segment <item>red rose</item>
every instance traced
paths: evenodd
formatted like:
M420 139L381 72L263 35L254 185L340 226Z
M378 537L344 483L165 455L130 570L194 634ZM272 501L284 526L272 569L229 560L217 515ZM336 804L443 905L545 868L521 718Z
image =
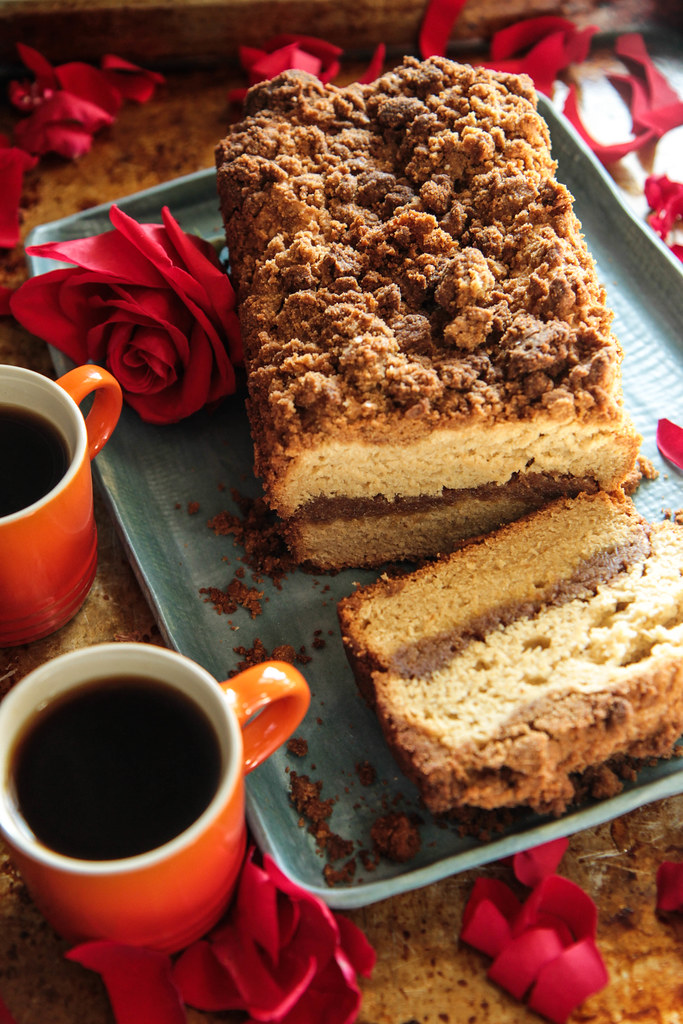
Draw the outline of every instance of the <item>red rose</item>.
M362 1000L355 973L370 975L376 956L364 935L346 918L334 914L321 900L295 885L265 855L263 869L253 862L253 850L244 863L235 899L227 918L207 939L192 944L180 957L174 967L174 979L184 1003L205 1010L239 1009L247 1012L252 1020L282 1024L309 1024L312 1020L331 1024L351 1024L356 1018Z
M93 237L28 247L29 254L75 264L27 280L11 297L11 312L23 326L79 363L93 362L106 367L120 382L126 401L148 422L159 424L177 421L236 391L235 366L241 363L242 355L234 292L209 242L183 232L166 207L162 210L163 225L140 224L113 205L109 214L114 230Z

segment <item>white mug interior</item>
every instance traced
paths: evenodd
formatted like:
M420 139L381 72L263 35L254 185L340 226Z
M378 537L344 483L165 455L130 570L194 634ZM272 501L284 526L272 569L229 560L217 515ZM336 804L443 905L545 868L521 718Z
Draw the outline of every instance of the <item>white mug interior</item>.
M59 384L44 375L23 367L4 364L0 366L0 406L16 406L39 414L55 425L66 442L69 460L67 471L57 483L42 497L28 506L0 518L0 523L12 521L31 514L37 508L49 502L54 494L66 487L77 472L87 451L87 431L84 418L77 404Z
M174 651L148 644L125 642L95 645L64 654L44 664L19 681L0 703L0 831L9 843L28 857L62 871L94 875L107 875L140 869L152 865L191 844L223 807L238 784L242 773L242 737L240 727L227 696L213 676L192 660ZM190 697L205 713L213 724L220 745L221 775L217 790L207 807L191 825L177 836L153 850L117 860L91 861L70 857L51 850L37 839L21 815L12 793L11 772L12 755L18 739L38 710L57 697L83 684L115 676L143 676L165 683Z

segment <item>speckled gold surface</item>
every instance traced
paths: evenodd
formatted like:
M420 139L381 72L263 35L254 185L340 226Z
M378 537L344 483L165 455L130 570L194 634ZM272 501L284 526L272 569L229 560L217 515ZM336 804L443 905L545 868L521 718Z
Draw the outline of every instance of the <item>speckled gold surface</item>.
M586 888L599 907L598 944L610 974L610 985L573 1014L573 1024L675 1024L683 1020L683 915L660 919L655 912L655 871L662 859L683 860L683 796L647 806L613 822L573 837L560 872ZM363 983L362 1024L523 1024L539 1019L485 980L487 958L458 943L462 911L477 872L468 872L349 914L374 944L379 957L372 979ZM195 71L171 74L151 102L143 106L125 105L114 125L97 136L92 151L76 163L47 157L26 177L23 230L213 164L213 147L228 120L227 91L235 82L226 74ZM0 991L18 1024L111 1024L113 1017L98 977L63 959L65 946L43 922L0 848ZM75 619L60 632L35 644L0 651L0 695L38 664L63 651L119 637L158 641L153 619L106 513L98 500L99 568L91 594ZM636 210L643 210L642 181L652 169L676 177L682 165L683 134L679 129L646 154L623 161L615 175ZM8 320L0 320L0 360L52 373L47 349ZM18 285L24 276L22 248L0 253L0 284ZM602 63L596 62L584 76L585 96L602 89ZM238 1020L240 1016L188 1012L191 1024ZM0 133L10 128L14 117L8 106L0 106ZM481 870L511 881L511 870L503 864ZM354 78L358 69L346 68L343 79Z

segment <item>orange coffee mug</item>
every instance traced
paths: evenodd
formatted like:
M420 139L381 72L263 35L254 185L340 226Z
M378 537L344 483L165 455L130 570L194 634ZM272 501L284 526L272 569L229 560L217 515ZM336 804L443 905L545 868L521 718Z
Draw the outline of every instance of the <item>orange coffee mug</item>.
M118 421L122 404L121 387L112 375L94 364L76 367L56 381L23 367L0 365L0 648L32 641L54 632L72 618L85 600L93 581L98 560L90 462L106 442ZM92 392L95 398L85 420L78 406Z
M111 643L80 649L53 659L25 676L0 703L0 832L36 904L57 932L72 943L100 938L173 953L205 934L224 913L238 876L246 846L244 777L288 738L303 719L311 700L308 686L297 669L285 662L263 662L221 684L199 664L174 651L142 643Z

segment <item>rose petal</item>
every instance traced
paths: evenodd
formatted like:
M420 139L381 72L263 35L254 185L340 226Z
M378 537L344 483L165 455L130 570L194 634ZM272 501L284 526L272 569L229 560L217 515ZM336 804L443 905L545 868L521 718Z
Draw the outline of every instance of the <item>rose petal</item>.
M360 84L368 84L373 82L382 74L386 53L386 48L385 44L381 43L376 48L365 72L358 80Z
M277 890L267 873L254 862L255 847L251 847L247 853L242 869L233 914L241 931L256 938L272 959L276 961L279 944L278 910L277 903Z
M51 151L70 159L83 155L90 148L93 133L112 122L113 116L95 104L59 89L37 109L15 127L14 136L16 143L27 152L40 155Z
M320 59L325 66L334 65L343 54L342 48L326 40L309 35L282 33L270 38L265 45L265 49L272 50L294 43Z
M683 863L665 861L661 863L657 871L656 879L657 891L657 910L665 912L683 910Z
M459 16L467 0L429 0L419 31L418 44L420 54L424 60L432 55L445 56L451 31Z
M370 977L372 973L377 959L375 951L365 935L352 921L340 914L335 914L335 918L339 931L342 950L349 961L354 971L364 977Z
M556 920L558 932L564 925L576 941L587 937L594 938L597 931L597 909L595 903L582 888L570 880L557 875L550 875L542 880L531 893L513 924L513 935L519 934L527 928Z
M320 59L302 49L295 44L290 45L271 52L263 54L250 68L250 80L252 84L275 77L286 70L292 69L301 70L318 77L322 70L322 63Z
M230 975L243 1000L243 1008L258 1020L281 1019L294 1006L310 983L316 971L316 963L313 957L306 960L289 956L284 971L266 963L253 940L241 933L235 927L231 926L222 929L219 937L212 937L212 948L217 960Z
M683 183L671 181L666 175L649 175L645 182L644 190L646 199L652 211L647 218L648 222L665 243L676 221L683 219ZM671 245L672 252L677 247Z
M626 61L636 65L637 70L644 76L647 88L651 108L655 109L678 103L679 97L675 90L671 87L663 74L659 72L648 53L643 36L639 33L632 33L618 37L615 44L615 52Z
M521 1000L538 975L540 970L545 964L554 959L563 951L564 945L554 930L545 928L532 928L513 938L500 952L494 960L487 973L488 977L507 991L516 999Z
M510 940L512 933L512 925L521 910L519 902L514 894L504 882L480 876L475 882L472 893L464 911L460 935L461 940L494 958Z
M168 208L164 207L162 211L163 224L179 260L189 272L191 278L201 286L203 294L197 294L196 301L203 304L203 295L207 296L211 306L216 313L216 321L226 323L226 314L236 310L236 296L228 278L220 264L212 246L197 236L190 236L183 232ZM238 329L236 338L230 337L232 359L239 363L242 357L241 342Z
M184 1002L188 1005L204 1011L238 1010L243 1008L244 1002L229 973L217 960L210 941L200 940L191 945L180 954L173 967L173 978Z
M126 946L117 943L101 941L82 944L69 951L66 958L100 974L107 990L117 1024L186 1024L186 1014L177 988L174 983L170 958L160 953L145 949Z
M0 1024L17 1024L9 1011L1 996L0 995Z
M313 36L290 34L282 34L269 38L262 49L240 46L238 51L242 65L249 74L251 85L289 69L304 70L319 77L323 83L331 81L338 73L340 69L339 58L343 52L339 47ZM234 99L242 90L233 90L231 95Z
M532 888L538 884L543 878L555 872L569 844L568 838L561 838L516 854L513 859L513 868L515 875L520 882Z
M71 62L60 65L54 70L61 89L90 103L109 113L113 118L118 112L122 103L122 98L120 92L112 87L107 78L100 70L88 64L81 62Z
M10 248L18 243L20 236L19 211L24 173L36 166L37 160L22 149L0 145L0 248Z
M620 143L602 143L592 137L583 124L579 111L576 87L572 82L569 88L563 110L564 114L580 136L601 162L608 164L618 161L631 152L636 151L646 145L656 137L656 133L651 129L643 132L631 139Z
M68 268L55 270L42 275L30 278L19 287L10 298L10 306L12 314L19 323L30 332L58 348L77 364L87 362L89 358L84 331L72 319L64 315L61 306L64 284L73 279L73 270Z
M355 980L351 986L336 960L332 960L324 970L317 974L300 999L280 1021L280 1024L352 1024L357 1020L362 1000L361 994Z
M117 230L113 230L89 237L30 246L26 250L29 255L73 264L96 275L106 283L127 283L152 288L161 288L166 286L165 279L146 255L142 252ZM164 259L168 260L166 254L162 253Z
M55 72L51 64L40 52L33 48L22 43L17 43L17 50L22 61L25 66L34 73L41 88L48 86L57 87L57 82Z
M683 468L683 428L667 419L663 418L658 420L656 438L657 446L662 455L679 468Z
M529 20L518 27L517 35L492 48L492 53L508 53L514 39L534 41L527 54L502 58L495 56L485 63L490 67L517 74L526 74L531 77L537 90L547 95L552 95L554 83L560 72L572 63L584 60L590 48L590 41L597 28L590 26L579 32L572 24L564 19L550 16Z
M575 31L575 25L567 19L560 16L548 15L522 20L497 31L492 35L490 50L490 56L492 60L499 60L506 59L529 48L552 33L565 32L569 34Z
M531 992L528 1003L529 1008L543 1015L556 1024L563 1024L575 1008L591 995L601 990L610 980L599 952L592 938L586 938L564 950L558 957L541 967L537 980Z
M142 68L135 64L113 54L105 54L101 61L101 68L109 83L126 99L141 103L147 102L153 95L158 85L165 84L165 79L162 74Z

